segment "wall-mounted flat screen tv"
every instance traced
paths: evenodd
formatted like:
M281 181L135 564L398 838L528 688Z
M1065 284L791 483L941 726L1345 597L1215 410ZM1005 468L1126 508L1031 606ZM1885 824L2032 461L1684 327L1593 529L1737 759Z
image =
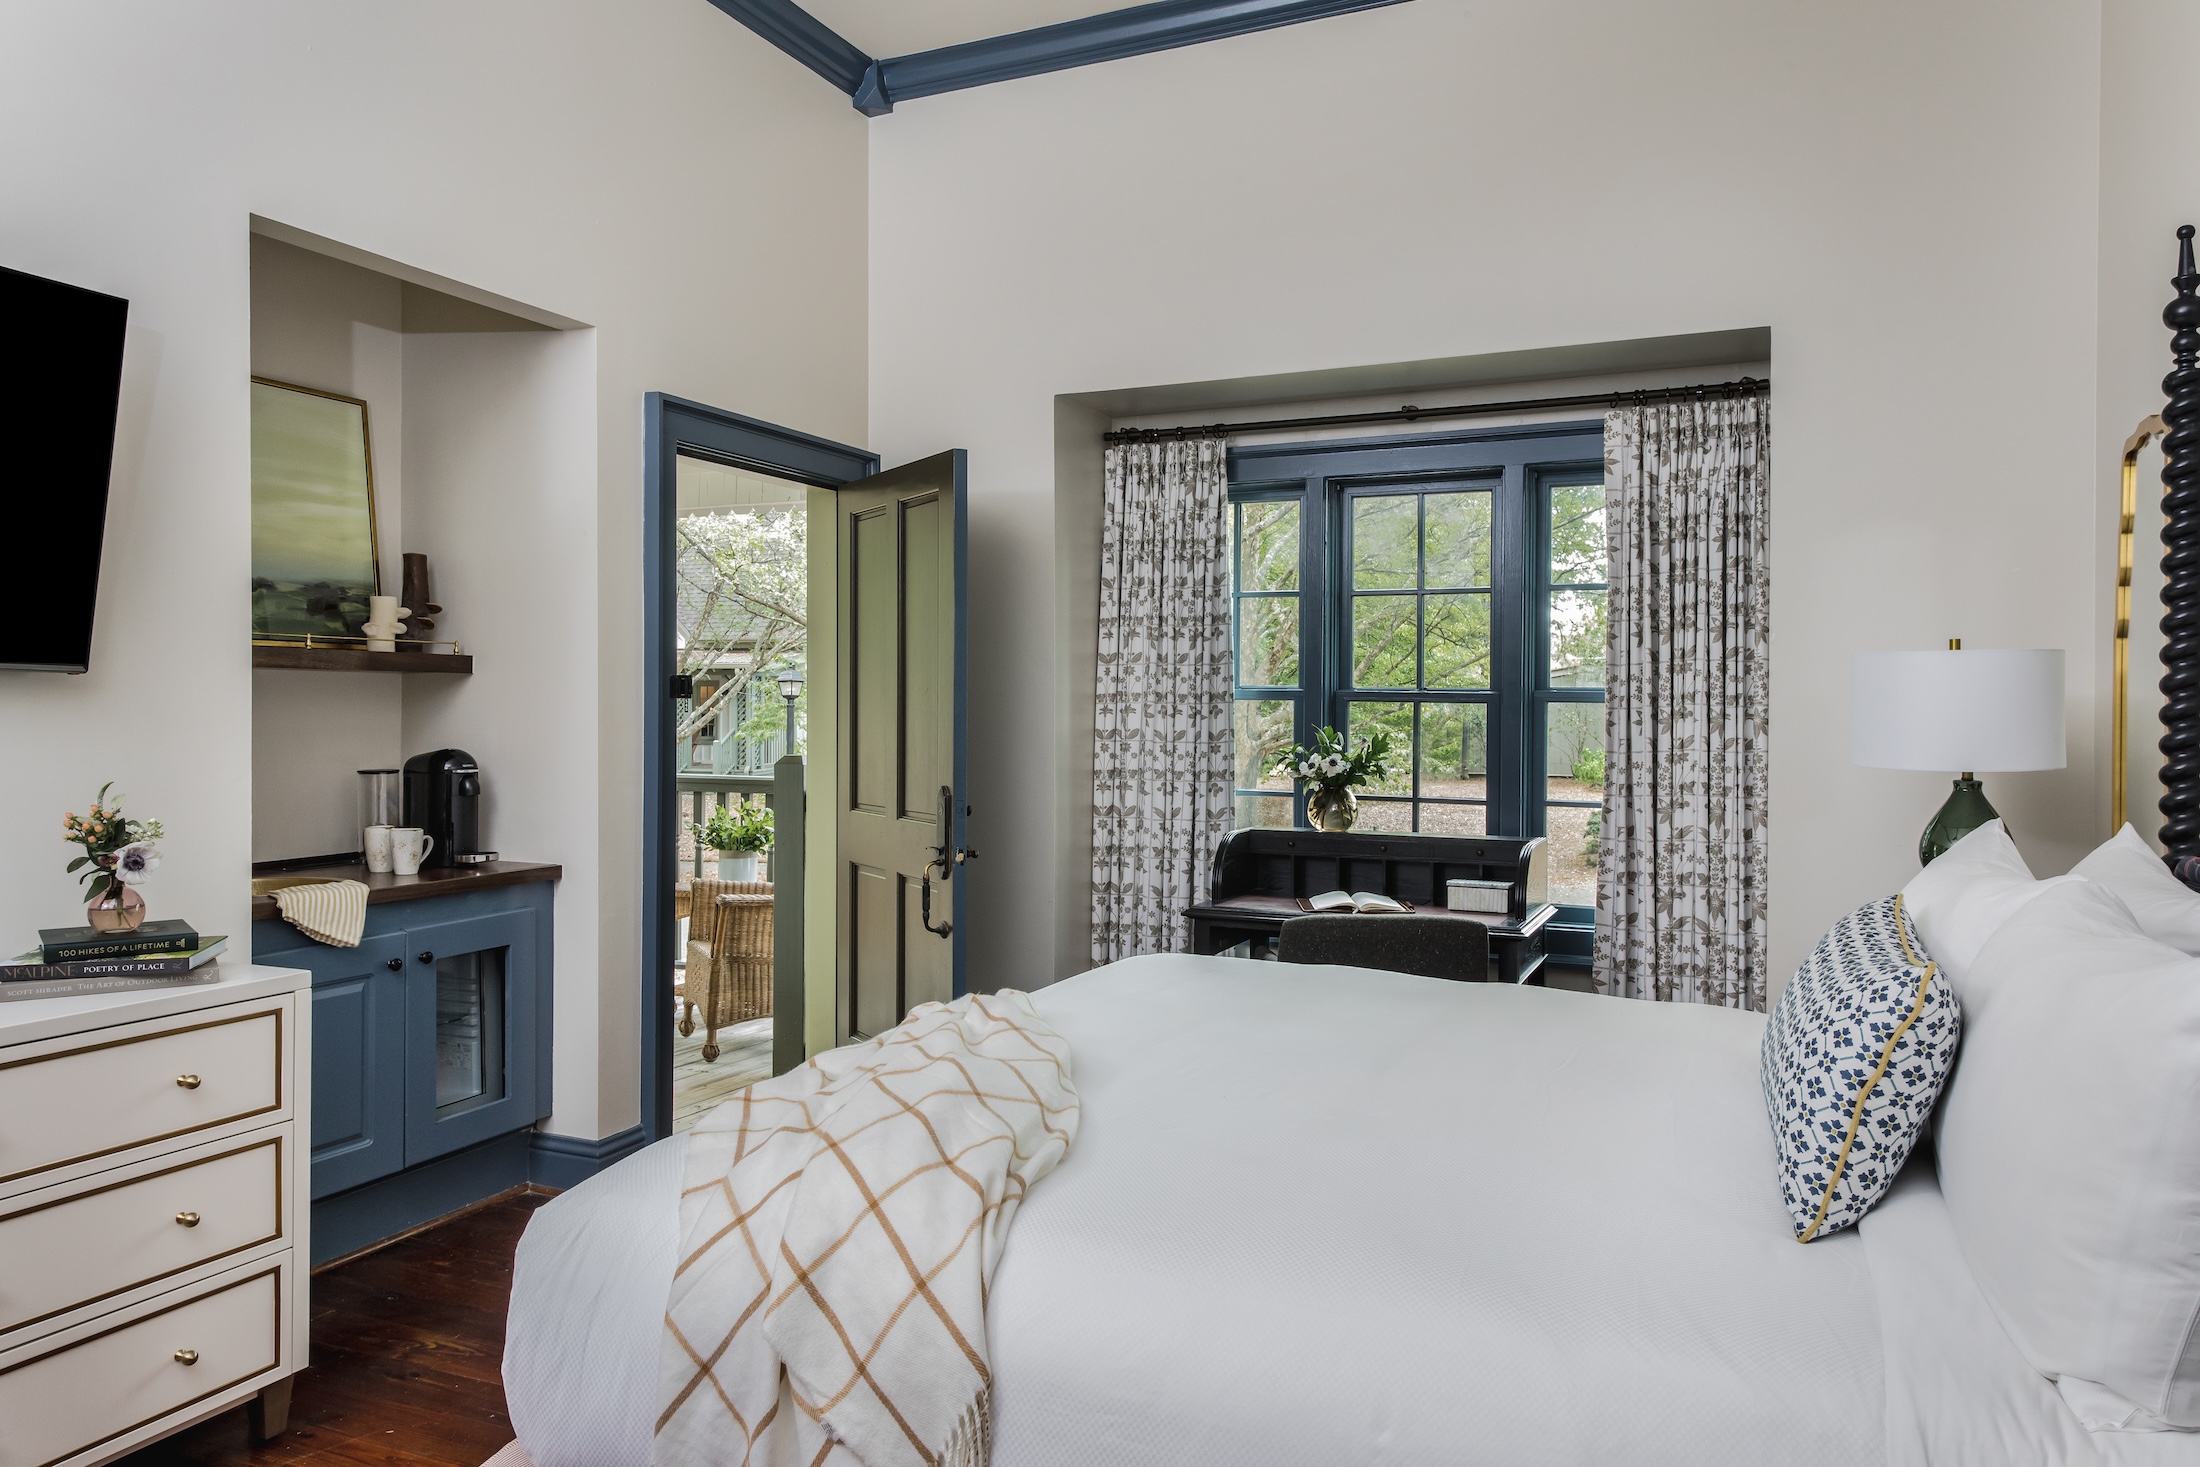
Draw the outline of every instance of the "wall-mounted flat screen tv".
M88 671L111 470L128 301L0 267L0 446L0 517L14 552L7 557L8 610L0 616L0 669Z

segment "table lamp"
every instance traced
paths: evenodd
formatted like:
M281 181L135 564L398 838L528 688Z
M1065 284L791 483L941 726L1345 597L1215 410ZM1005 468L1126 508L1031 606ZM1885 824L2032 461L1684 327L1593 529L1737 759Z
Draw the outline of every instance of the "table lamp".
M1854 662L1852 762L1861 767L1958 772L1951 795L1925 828L1919 846L1920 864L1929 864L1958 840L1998 816L1976 774L2054 769L2067 765L2064 704L2064 652L2058 649L1962 651L1960 639L1953 639L1948 650L1858 653Z

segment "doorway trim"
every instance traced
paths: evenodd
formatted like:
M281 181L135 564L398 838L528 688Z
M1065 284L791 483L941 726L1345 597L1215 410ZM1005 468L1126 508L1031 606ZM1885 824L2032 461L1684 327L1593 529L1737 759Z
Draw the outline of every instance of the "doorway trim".
M673 1117L672 968L669 960L678 939L672 901L679 871L672 837L678 826L676 774L670 752L677 641L676 584L672 574L677 514L677 458L682 453L830 490L878 472L879 458L873 453L668 394L645 394L644 576L645 646L642 980L641 1117L648 1142L671 1135Z

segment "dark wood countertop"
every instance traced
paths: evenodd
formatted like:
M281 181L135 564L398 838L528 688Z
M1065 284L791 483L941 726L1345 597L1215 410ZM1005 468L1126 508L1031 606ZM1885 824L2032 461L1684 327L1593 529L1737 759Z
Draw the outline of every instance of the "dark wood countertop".
M255 871L255 876L305 877L320 880L353 880L367 884L369 905L403 901L561 879L562 865L507 860L475 865L429 869L412 876L369 872L362 863L345 863ZM273 896L255 896L251 905L251 921L276 920L280 913Z

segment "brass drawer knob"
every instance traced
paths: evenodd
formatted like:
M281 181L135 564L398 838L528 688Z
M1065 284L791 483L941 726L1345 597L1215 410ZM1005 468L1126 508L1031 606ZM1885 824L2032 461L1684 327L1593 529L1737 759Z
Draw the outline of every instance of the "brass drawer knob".
M190 1090L194 1090L200 1087L201 1081L199 1076L195 1074L184 1074L178 1076L175 1082L178 1087Z
M200 1359L197 1350L187 1349L180 1349L174 1352L174 1358L177 1362L186 1366L194 1365Z
M178 1211L174 1219L177 1224L187 1228L196 1227L201 1220L199 1212L194 1211Z

